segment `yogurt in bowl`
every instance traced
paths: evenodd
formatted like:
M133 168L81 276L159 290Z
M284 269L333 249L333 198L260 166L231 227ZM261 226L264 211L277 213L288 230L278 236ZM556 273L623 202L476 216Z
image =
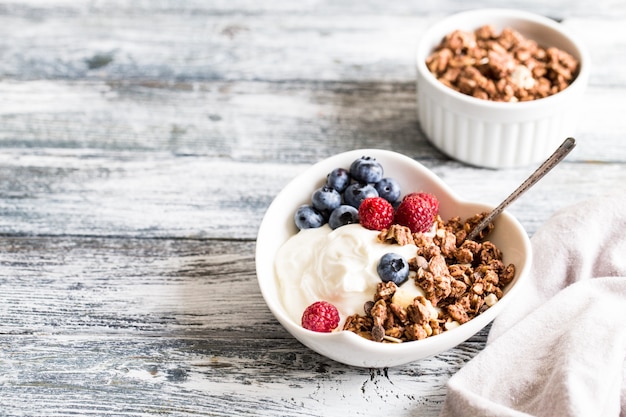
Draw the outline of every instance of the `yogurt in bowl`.
M349 270L371 271L371 260L361 260L357 250L354 259L336 259L327 266L324 260L318 267L335 277L324 283L312 281L302 286L301 268L308 262L317 262L312 254L311 242L327 239L329 234L343 235L339 228L333 231L307 230L299 233L293 219L297 208L310 201L312 192L324 183L328 173L338 167L349 167L354 160L363 156L370 156L380 162L385 169L385 176L396 179L404 193L423 192L435 195L439 201L439 215L445 220L458 216L464 219L493 208L487 205L460 200L436 175L414 160L395 152L372 149L361 149L335 155L314 165L291 181L276 197L266 212L257 236L256 255L257 278L263 296L271 312L287 331L309 348L329 358L348 365L375 368L397 366L443 352L468 339L493 320L514 296L520 284L527 277L532 257L528 236L517 220L506 211L495 220L495 227L489 238L504 254L503 262L515 264L515 277L506 288L502 297L497 303L469 321L455 328L425 339L401 343L381 343L368 340L350 331L334 331L330 333L318 333L302 328L297 311L312 299L324 294L334 296L342 293L336 289L345 289L345 300L340 300L342 320L353 311L362 309L362 301L373 296L368 292L376 279L365 272L360 280L344 280L345 275ZM302 235L302 241L293 245L295 249L285 250L284 243L297 234ZM377 232L365 230L363 239L368 239ZM353 239L361 234L348 233L349 237L344 236L340 239ZM318 259L333 259L333 252L329 253ZM280 279L281 275L291 276L290 271L294 272L291 280ZM358 228L358 225L348 225L341 228Z
M302 230L278 250L276 257L276 273L278 281L280 299L286 312L294 322L299 322L305 308L320 299L329 302L338 308L341 320L338 327L341 328L347 317L354 314L362 313L364 304L371 299L380 280L377 271L377 262L386 253L393 252L402 255L407 259L414 257L417 250L416 245L391 245L377 240L378 232L367 229L358 224L349 224L333 230L327 225L318 228ZM409 280L399 288L405 289L405 285L414 285L414 280ZM413 288L413 293L421 293L418 288Z

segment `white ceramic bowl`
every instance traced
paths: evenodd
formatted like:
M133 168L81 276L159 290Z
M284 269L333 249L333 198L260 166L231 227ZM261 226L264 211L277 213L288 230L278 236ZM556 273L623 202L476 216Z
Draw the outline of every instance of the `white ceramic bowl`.
M445 18L427 29L419 42L416 55L417 77L417 101L418 117L423 131L431 142L441 151L451 157L471 165L490 168L508 168L528 165L542 161L550 155L564 139L576 135L576 121L579 116L581 100L587 85L590 62L585 48L564 26L551 19L527 12L505 9L480 9L460 13ZM529 39L535 40L542 47L556 47L569 53L580 61L580 71L574 82L562 91L546 98L525 102L508 103L483 100L460 93L442 84L428 69L425 63L427 58L446 35L455 30L472 31L486 24L490 24L499 32L505 28L513 28Z
M445 351L464 341L479 331L497 316L513 297L522 281L528 276L531 260L531 249L527 234L518 221L506 211L496 219L494 232L489 238L503 251L505 263L514 263L516 267L516 276L499 302L472 320L456 328L426 339L398 344L384 344L368 340L348 331L321 333L306 330L288 316L279 298L274 263L277 250L287 239L298 232L293 219L297 207L310 201L312 192L324 183L328 173L338 167L348 168L353 161L362 156L373 156L384 166L385 176L392 177L399 181L404 195L413 191L424 191L434 194L440 201L440 215L445 220L457 215L465 218L493 208L487 205L460 200L440 179L422 165L411 158L390 151L363 149L338 154L314 165L291 181L276 197L266 212L258 232L256 247L256 265L258 282L263 296L269 308L279 322L298 340L313 350L336 361L349 365L376 368L398 366Z

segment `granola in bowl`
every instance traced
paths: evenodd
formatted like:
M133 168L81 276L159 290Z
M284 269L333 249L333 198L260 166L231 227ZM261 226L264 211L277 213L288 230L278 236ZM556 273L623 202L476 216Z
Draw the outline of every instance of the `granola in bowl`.
M392 282L382 282L378 284L372 300L365 304L365 314L355 314L347 318L343 328L373 341L398 343L423 339L457 327L467 322L494 305L503 295L503 291L515 276L515 264L504 264L501 251L489 240L466 240L467 233L484 217L484 213L480 213L462 222L457 216L444 223L438 216L434 234L413 233L405 227L396 225L382 231L378 237L382 241L404 245L415 244L418 248L414 258L409 261L410 276L425 293L408 300L396 299L397 285ZM492 223L481 235L486 237L494 227Z
M455 30L445 36L426 61L427 67L443 84L460 92L481 99L504 102L528 101L547 97L565 89L574 81L579 71L581 62L569 53L556 47L539 45L535 40L527 38L514 28L506 27L499 32L491 25L484 25L473 31Z

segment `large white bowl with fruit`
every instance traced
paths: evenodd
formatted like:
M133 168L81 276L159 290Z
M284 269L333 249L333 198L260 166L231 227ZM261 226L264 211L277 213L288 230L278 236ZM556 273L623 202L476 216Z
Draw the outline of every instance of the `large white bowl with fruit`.
M258 233L256 245L256 263L258 282L263 296L272 313L291 335L311 349L329 358L347 365L376 368L398 366L446 351L465 341L485 327L513 300L520 285L527 277L532 259L528 235L518 221L506 211L496 218L488 235L478 242L469 242L464 239L463 222L494 208L486 204L462 200L432 172L411 158L391 151L362 149L338 154L315 164L291 181L276 197L265 214ZM381 241L381 230L408 231L409 242ZM340 183L347 175L351 187L344 191Z

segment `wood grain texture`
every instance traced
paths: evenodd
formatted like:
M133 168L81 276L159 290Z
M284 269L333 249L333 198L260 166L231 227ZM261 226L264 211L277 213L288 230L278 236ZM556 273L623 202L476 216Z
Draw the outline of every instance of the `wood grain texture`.
M292 415L320 415L320 404L358 416L385 410L400 412L437 409L445 380L480 349L487 334L485 330L460 346L432 359L392 370L370 370L343 366L315 354L290 337L272 317L257 288L253 262L254 242L204 241L200 240L88 238L62 239L43 237L2 239L0 285L12 291L4 293L0 316L0 358L2 395L0 401L3 412L29 415L107 414L149 415L157 412L174 415L257 415L260 403L269 414Z
M265 415L294 416L438 415L445 396L445 381L485 347L488 327L458 347L431 358L392 369L362 369L345 366L321 357L292 338L271 315L258 288L254 263L255 237L267 206L286 183L313 163L338 152L361 148L390 148L420 161L447 182L462 198L497 204L531 173L534 167L497 171L466 166L447 158L429 144L417 123L413 58L415 46L426 27L445 15L470 8L503 6L492 0L468 3L452 0L433 2L344 1L168 0L27 0L0 2L0 416L114 415L119 416ZM510 208L531 236L555 211L582 200L623 188L626 183L625 96L626 3L608 1L530 1L511 1L505 5L555 18L585 41L594 64L577 134L578 145L570 157Z
M33 235L129 236L133 237L254 239L266 208L273 198L288 181L306 168L308 164L244 163L201 157L184 157L165 154L130 155L113 152L82 152L66 151L34 155L16 151L5 151L0 158L0 186L2 190L0 202L0 229L4 234ZM572 161L558 167L508 210L519 218L530 234L556 210L586 198L611 192L617 184L624 184L624 162L600 162L588 163ZM443 179L464 199L483 201L495 205L507 196L532 172L532 167L509 170L504 177L500 171L475 169L450 162L439 163L432 159L423 159L424 163Z

